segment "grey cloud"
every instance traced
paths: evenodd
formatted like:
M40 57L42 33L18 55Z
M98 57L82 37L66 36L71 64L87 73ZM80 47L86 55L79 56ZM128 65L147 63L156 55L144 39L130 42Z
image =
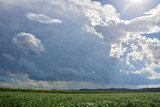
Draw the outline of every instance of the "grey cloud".
M6 82L2 79L0 79L0 82Z
M59 81L80 81L101 82L105 81L100 77L102 76L98 75L95 71L86 71L82 68L80 68L76 69L72 68L54 67L48 71L43 69L42 71L39 67L38 69L37 65L32 61L29 61L23 58L18 59L14 58L15 57L6 53L2 54L2 55L6 60L6 62L4 61L5 64L7 64L7 66L2 66L0 67L4 69L0 69L0 74L6 76L14 75L21 74L28 74L28 77L35 80ZM11 57L14 60L10 60ZM9 59L8 57L9 55Z
M10 62L13 62L15 59L12 55L5 53L3 53L2 56Z
M79 81L81 82L75 81L45 81L30 79L27 74L18 74L14 77L11 77L13 78L7 81L1 80L0 81L0 87L5 87L20 88L24 88L45 89L63 89L61 90L68 89L74 89L89 88L93 88L93 89L98 87L102 87L103 88L107 86L97 84L93 82Z
M97 72L93 71L88 71L88 72L83 69L84 68L75 69L71 68L67 68L57 67L59 68L55 68L55 75L58 76L59 79L65 81L75 81L73 80L80 81L87 81L94 82L103 80L101 78L101 77L98 76Z
M130 81L128 84L130 84L131 85L127 85L116 83L118 84L113 84L111 83L106 85L104 84L98 84L94 82L78 81L45 81L30 79L27 74L17 74L16 76L12 77L13 78L7 81L0 81L1 84L0 85L1 87L5 87L20 88L27 88L44 89L63 89L61 90L68 89L84 89L88 88L92 89L99 88L114 88L112 87L119 88L125 88L123 87L128 88L128 87L133 88L137 88L152 87L159 86L159 84L147 85L142 85L146 83L143 82L142 84L138 85L137 85L133 83L133 85ZM137 77L136 75L136 80L138 83L141 79L142 81L142 77ZM126 78L127 80L132 79L128 76L126 76ZM125 83L129 82L125 80L124 82L127 82Z

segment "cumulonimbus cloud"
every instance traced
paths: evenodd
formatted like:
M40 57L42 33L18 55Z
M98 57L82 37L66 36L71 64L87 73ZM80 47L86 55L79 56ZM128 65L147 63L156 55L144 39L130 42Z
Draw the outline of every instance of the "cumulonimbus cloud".
M40 40L33 35L29 33L22 32L14 36L12 41L14 45L25 53L28 54L39 54L45 51L45 48L41 42L41 40Z
M26 15L30 20L40 22L38 23L50 24L57 23L58 24L62 23L62 20L58 19L53 19L47 16L42 14L28 13Z
M131 20L124 20L120 19L120 15L112 5L108 4L102 5L100 2L89 0L29 0L30 2L23 1L17 2L21 0L6 0L10 3L6 5L1 0L0 5L4 5L8 10L0 6L0 9L4 10L5 15L0 17L0 19L4 20L0 26L2 27L1 34L4 39L3 45L11 46L6 51L4 46L1 53L8 53L14 56L17 60L17 65L23 64L20 66L14 67L16 72L21 71L28 74L28 78L35 80L52 81L93 81L97 83L102 83L109 84L107 83L136 84L146 84L152 82L157 84L160 76L158 71L160 67L159 60L159 38L147 37L144 35L159 32L159 7L155 8L141 16ZM6 33L11 34L17 32L17 28L20 31L33 32L39 35L39 37L43 42L45 44L46 50L42 57L38 57L26 56L22 53L13 51L15 48L9 44L12 37L5 35ZM44 47L41 43L33 42L29 39L21 41L20 37L14 37L15 38L19 38L18 41L14 43L19 49L28 54L32 53L37 54L44 52ZM2 68L13 69L13 64L8 64L14 59L7 54L3 54L3 62L0 63ZM64 23L60 26L48 26L49 23L60 23L60 21L53 21L51 16L61 17ZM26 20L25 18L21 18L28 9L32 12L43 13L47 15L30 13L30 20ZM27 22L31 20L47 24L47 26L43 24L39 26L36 24L31 24ZM8 23L8 20L12 20L11 16L16 17L14 23ZM23 10L19 12L19 6ZM12 11L13 7L16 11ZM6 27L6 22L9 26ZM41 8L44 6L48 8ZM32 35L31 33L26 35ZM96 35L96 37L91 35Z

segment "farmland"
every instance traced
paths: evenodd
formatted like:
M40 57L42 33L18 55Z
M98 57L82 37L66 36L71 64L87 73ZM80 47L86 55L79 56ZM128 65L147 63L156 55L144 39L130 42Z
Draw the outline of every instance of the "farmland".
M65 93L55 93L35 92L18 92L4 91L0 91L0 107L160 107L160 93L158 92L113 92L106 92L98 93L100 92L88 93L90 92L85 93L81 92L77 93L76 92L72 93L73 92Z

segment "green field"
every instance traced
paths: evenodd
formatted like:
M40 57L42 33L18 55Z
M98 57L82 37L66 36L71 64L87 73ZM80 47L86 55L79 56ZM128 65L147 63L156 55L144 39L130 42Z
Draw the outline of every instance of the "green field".
M0 106L3 107L160 107L160 93L157 92L153 93L146 92L144 93L48 93L28 92L16 92L4 91L0 91Z

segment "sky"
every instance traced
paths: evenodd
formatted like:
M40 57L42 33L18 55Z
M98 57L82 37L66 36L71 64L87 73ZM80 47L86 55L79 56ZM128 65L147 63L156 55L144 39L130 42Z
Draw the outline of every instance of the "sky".
M88 88L92 89L99 88L132 88L155 87L160 87L160 0L80 0L0 0L0 87L23 88L46 89L79 89Z

